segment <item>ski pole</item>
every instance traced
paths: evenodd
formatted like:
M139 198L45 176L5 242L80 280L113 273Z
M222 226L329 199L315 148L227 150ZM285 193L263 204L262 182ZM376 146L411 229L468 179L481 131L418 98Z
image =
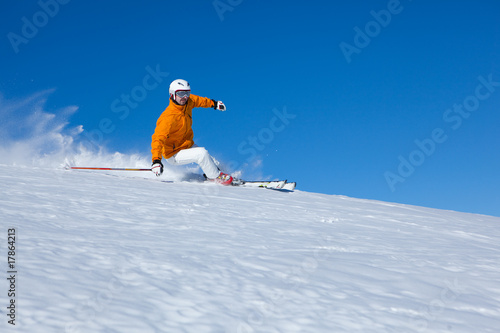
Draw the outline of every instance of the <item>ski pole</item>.
M111 168L93 167L70 167L70 169L77 170L102 170L121 171L151 171L151 169L145 169L127 168Z

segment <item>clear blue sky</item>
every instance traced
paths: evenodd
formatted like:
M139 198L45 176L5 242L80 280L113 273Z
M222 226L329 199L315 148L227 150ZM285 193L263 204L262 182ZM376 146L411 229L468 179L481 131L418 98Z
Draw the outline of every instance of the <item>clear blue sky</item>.
M80 109L70 118L71 126L84 125L79 140L96 142L112 151L149 155L151 135L157 118L168 103L168 84L179 77L189 81L195 94L225 101L228 111L223 113L209 109L196 109L194 117L195 140L219 159L238 169L261 160L259 170L263 175L297 181L302 190L500 216L500 135L497 128L500 120L500 1L467 1L394 0L374 1L259 1L255 0L185 1L120 1L43 0L39 1L5 1L1 3L0 94L6 99L16 99L49 89L54 89L47 102L49 111L75 104Z

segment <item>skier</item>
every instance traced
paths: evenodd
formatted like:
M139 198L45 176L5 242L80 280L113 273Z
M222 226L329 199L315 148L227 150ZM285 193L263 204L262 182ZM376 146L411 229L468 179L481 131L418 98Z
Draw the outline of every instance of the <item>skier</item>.
M192 109L196 107L202 107L207 108L212 107L217 110L223 111L227 110L223 102L191 94L191 89L188 82L181 79L176 79L169 86L170 101L168 106L160 116L157 121L155 131L152 137L151 149L153 162L151 170L156 176L160 176L163 172L162 156L172 165L182 165L192 163L196 163L201 167L207 178L219 184L226 185L230 185L234 179L231 176L220 171L213 159L205 148L196 146L193 140L192 119Z

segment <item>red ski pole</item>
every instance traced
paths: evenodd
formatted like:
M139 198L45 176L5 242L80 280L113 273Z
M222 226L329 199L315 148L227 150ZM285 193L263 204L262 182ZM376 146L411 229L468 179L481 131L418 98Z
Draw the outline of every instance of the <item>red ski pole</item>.
M151 171L151 169L146 169L128 168L111 168L93 167L70 167L70 169L77 170L101 170L120 171Z

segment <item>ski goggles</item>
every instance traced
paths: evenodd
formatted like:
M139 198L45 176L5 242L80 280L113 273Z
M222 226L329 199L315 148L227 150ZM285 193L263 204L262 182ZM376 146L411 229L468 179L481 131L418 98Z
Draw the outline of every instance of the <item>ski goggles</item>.
M188 97L188 99L190 95L190 91L181 90L176 92L176 96L178 96L180 98Z

